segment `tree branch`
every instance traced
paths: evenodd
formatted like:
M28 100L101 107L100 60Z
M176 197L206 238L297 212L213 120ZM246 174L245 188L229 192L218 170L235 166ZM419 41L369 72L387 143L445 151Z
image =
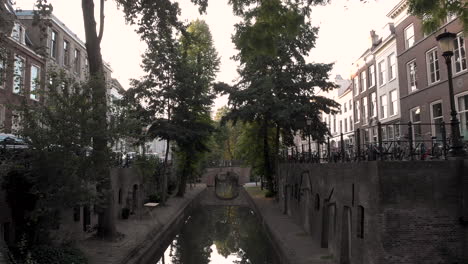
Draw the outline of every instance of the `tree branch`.
M105 0L101 0L100 3L100 26L98 38L98 41L100 44L103 36L104 28L104 17L105 19L104 12L104 4Z

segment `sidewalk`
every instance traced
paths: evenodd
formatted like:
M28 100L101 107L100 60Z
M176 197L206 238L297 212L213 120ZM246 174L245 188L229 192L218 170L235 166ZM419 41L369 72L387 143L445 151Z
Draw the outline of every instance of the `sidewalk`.
M126 220L118 219L116 223L117 231L125 236L121 240L112 242L100 240L94 238L90 238L78 242L78 246L85 254L89 261L89 264L112 264L125 263L127 259L137 254L139 250L149 247L148 243L151 241L160 233L173 223L174 221L190 202L199 195L202 191L206 189L206 185L196 185L192 190L187 185L187 192L183 198L175 197L169 199L164 207L159 206L152 211L150 216L142 211L143 214L137 214Z
M328 264L333 263L327 249L321 248L313 242L311 237L298 225L288 216L283 214L279 206L274 200L274 198L265 198L263 193L253 188L247 188L246 191L256 209L261 215L261 220L265 225L269 234L272 239L279 256L284 264Z

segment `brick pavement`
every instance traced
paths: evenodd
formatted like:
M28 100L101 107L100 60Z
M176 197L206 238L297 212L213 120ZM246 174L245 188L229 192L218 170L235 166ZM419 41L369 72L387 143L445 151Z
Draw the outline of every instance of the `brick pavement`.
M303 228L296 224L292 218L282 213L282 212L279 206L274 200L274 198L265 198L263 194L256 194L248 192L248 196L255 207L256 211L261 215L261 219L273 241L273 245L278 252L282 264L325 264L334 263L327 249L320 248L320 246L313 242L312 237L305 232Z
M104 241L91 237L77 242L77 246L81 249L88 258L90 264L114 264L121 263L131 255L135 255L140 248L147 246L145 243L155 237L161 231L171 224L176 216L199 194L207 187L204 185L196 185L193 189L187 188L187 192L184 198L174 197L169 199L166 206L154 208L150 215L143 210L125 220L118 219L116 224L118 232L122 233L124 237L118 241Z

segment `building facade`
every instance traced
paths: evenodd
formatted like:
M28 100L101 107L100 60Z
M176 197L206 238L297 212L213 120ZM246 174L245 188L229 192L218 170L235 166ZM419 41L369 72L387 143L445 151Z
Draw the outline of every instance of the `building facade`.
M455 99L455 106L458 112L461 123L461 131L465 141L468 141L468 125L467 121L468 111L468 77L466 51L467 45L465 41L466 35L463 31L460 21L454 17L448 17L446 23L438 30L430 34L423 33L421 20L407 13L408 7L407 1L402 1L387 15L394 20L395 26L400 82L401 114L401 123L413 122L413 135L414 140L427 141L442 138L441 122L450 123L450 100L448 86L448 75L445 61L440 51L435 37L445 30L457 34L454 44L454 55L452 59L453 79ZM447 125L447 136L451 133Z

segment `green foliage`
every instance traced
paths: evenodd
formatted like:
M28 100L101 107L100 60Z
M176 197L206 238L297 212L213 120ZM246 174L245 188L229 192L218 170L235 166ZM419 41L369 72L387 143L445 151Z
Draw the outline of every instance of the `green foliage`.
M270 198L275 196L275 193L269 190L267 190L265 194L266 199L267 198Z
M468 32L468 2L464 0L409 0L409 12L414 15L422 19L423 25L423 30L427 33L431 33L439 29L443 25L445 24L449 15L453 15L459 17L464 28L464 32Z
M50 246L36 246L31 252L31 258L34 264L61 264L65 263L76 264L87 264L88 262L86 258L82 252L78 249L73 247L67 246L62 247Z

